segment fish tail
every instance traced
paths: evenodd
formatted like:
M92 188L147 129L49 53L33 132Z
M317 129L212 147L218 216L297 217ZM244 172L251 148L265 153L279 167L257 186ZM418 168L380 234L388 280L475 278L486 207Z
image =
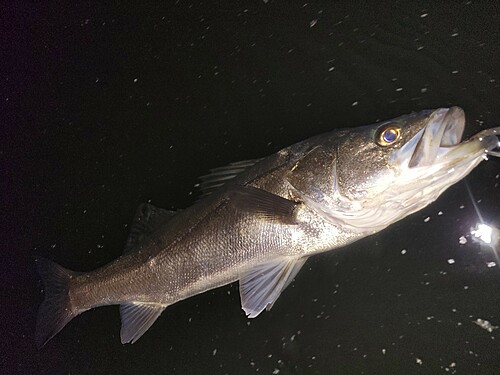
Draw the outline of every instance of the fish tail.
M72 307L69 295L70 281L77 273L66 269L47 259L38 257L35 261L45 289L45 298L39 309L36 325L35 341L38 348L42 347L53 337L73 318L77 315Z

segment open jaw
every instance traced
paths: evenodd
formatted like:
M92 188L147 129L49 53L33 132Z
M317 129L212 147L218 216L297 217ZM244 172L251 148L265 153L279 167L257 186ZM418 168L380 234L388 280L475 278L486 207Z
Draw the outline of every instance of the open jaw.
M485 156L486 154L498 156L498 152L493 150L498 147L499 142L497 137L500 133L500 128L494 128L485 130L477 134L466 141L461 142L465 126L465 115L463 110L458 107L448 108L442 108L435 111L430 115L426 126L422 129L394 155L394 161L397 161L400 166L406 166L411 169L422 167L429 167L433 165L440 165L451 167L466 160L470 160Z

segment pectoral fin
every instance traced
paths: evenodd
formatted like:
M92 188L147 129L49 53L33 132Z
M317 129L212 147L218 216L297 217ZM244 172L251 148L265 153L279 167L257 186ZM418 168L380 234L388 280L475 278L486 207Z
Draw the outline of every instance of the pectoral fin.
M300 258L280 258L257 266L251 269L240 278L240 295L242 307L248 317L253 318L259 315L265 309L270 310L274 303L278 298L281 293L292 281L306 261L308 257Z
M120 311L122 322L121 332L120 334L122 343L133 343L139 339L152 325L160 315L166 307L163 305L131 303L120 305Z
M286 224L296 224L296 209L300 204L264 190L250 186L242 186L235 189L229 193L229 198L235 208L239 210L254 213L265 219L272 220L281 221Z

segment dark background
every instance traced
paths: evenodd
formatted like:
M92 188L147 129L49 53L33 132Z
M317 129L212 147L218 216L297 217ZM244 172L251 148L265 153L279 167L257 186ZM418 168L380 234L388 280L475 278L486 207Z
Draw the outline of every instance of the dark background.
M373 374L417 373L498 374L500 370L500 329L490 333L472 322L480 317L500 326L500 272L494 251L473 241L469 231L479 220L464 181L449 189L436 203L379 233L342 250L313 257L271 311L249 321L241 310L236 283L171 305L135 345L120 345L118 307L102 307L79 316L39 352L34 345L35 313L44 295L33 261L35 255L46 256L73 270L91 270L120 256L137 204L147 201L165 208L185 208L199 196L194 186L207 169L235 161L264 156L310 136L339 127L363 125L421 109L458 105L465 109L468 121L466 136L499 124L499 1L393 2L389 5L354 1L290 2L288 1L161 1L132 6L115 4L71 5L66 4L4 6L0 16L2 53L0 86L2 215L1 246L0 373L41 374ZM500 228L499 160L482 163L466 180L485 222ZM469 242L458 244L463 234Z

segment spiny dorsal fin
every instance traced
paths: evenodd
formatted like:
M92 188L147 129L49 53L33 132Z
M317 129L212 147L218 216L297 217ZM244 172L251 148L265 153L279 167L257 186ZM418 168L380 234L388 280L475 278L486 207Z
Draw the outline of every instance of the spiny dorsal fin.
M166 307L165 305L135 303L130 303L120 305L120 310L122 325L120 334L122 343L133 343L136 341L147 331L160 315Z
M252 159L231 163L226 166L211 169L209 174L200 177L201 182L199 186L203 194L203 196L211 194L213 191L222 186L228 181L231 180L238 175L255 164L262 159Z
M304 257L302 258L279 258L254 267L245 273L239 280L240 295L242 307L248 317L253 318L259 315L264 309L270 310L273 305L283 291L291 282L305 263L308 258Z
M171 211L156 207L150 204L145 203L138 206L133 223L132 222L130 233L126 243L124 253L128 253L130 251L143 241L144 238L149 235L172 218L176 213L175 211Z

